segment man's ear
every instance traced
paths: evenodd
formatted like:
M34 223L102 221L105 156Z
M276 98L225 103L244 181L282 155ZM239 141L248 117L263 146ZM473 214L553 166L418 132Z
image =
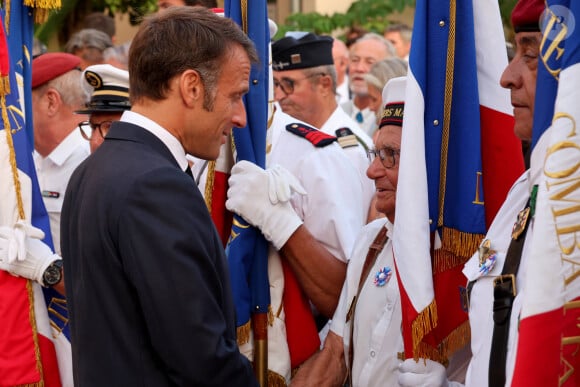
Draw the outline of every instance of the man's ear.
M47 98L47 113L50 117L55 116L58 112L63 103L60 93L56 89L52 88L48 88L44 96Z
M319 82L323 87L326 93L327 92L332 92L332 80L330 75L322 75L324 76L320 76Z
M181 96L183 101L185 105L189 107L193 106L199 102L197 101L203 101L205 89L200 75L196 70L188 69L182 73L179 79L179 87Z

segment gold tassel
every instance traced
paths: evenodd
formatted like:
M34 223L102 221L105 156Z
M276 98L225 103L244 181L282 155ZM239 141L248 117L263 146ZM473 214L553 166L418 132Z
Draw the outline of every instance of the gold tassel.
M439 345L439 350L441 357L447 359L451 356L458 350L469 344L471 335L469 321L465 321L458 327L451 332Z
M240 346L248 342L249 342L251 330L251 321L248 321L247 323L241 326L237 327L237 341L239 346Z
M6 74L6 76L0 76L0 96L5 96L9 94L10 94L10 87L9 78ZM3 110L4 108L4 103L2 106Z
M481 242L485 236L484 234L474 234L460 231L456 229L445 227L443 227L442 249L450 252L455 255L466 258L470 258L477 250Z
M284 377L270 370L268 370L268 387L286 387L287 385Z
M38 337L38 330L36 322L36 318L34 308L34 295L31 281L27 279L26 285L29 301L29 318L32 330L37 370L40 376L40 381L38 382L38 386L44 387L44 380L43 367L42 363Z
M274 314L271 305L268 305L268 324L269 326L273 326L274 322Z
M438 321L436 301L434 300L423 310L422 310L412 323L412 335L415 360L422 356L418 355L417 349L423 338L437 326Z
M207 166L208 170L206 181L205 192L204 196L207 208L211 215L212 210L212 206L213 192L215 175L216 161L209 161Z

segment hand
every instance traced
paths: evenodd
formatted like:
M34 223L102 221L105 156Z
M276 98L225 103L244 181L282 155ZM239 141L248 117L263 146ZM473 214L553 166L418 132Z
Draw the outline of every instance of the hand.
M280 250L297 228L301 225L302 221L291 206L290 199L293 193L307 194L299 182L289 171L278 165L265 170L247 161L240 161L233 166L229 180L228 200L226 202L226 208L244 218L247 222L261 230L267 240L271 242L276 249Z
M39 239L44 237L44 233L40 230L30 225L20 223L13 227L8 227L4 226L0 227L0 270L6 271L14 275L37 281L40 284L44 286L43 275L47 267L56 260L60 259L46 244Z
M417 363L414 359L408 359L399 365L399 374L398 381L400 386L409 387L447 387L448 384L445 367L439 363L428 359L419 359Z

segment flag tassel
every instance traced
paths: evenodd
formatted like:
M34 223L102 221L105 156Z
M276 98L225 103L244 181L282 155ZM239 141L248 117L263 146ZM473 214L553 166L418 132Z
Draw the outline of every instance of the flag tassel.
M435 300L433 300L426 308L421 311L412 323L412 331L413 345L414 349L413 354L415 360L424 357L428 354L420 352L420 344L424 337L436 327L438 322L437 307Z

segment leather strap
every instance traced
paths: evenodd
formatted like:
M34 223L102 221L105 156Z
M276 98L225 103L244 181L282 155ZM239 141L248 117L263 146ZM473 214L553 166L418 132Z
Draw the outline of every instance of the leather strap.
M371 269L374 265L378 256L383 249L388 239L386 227L381 227L369 249L367 255L363 264L361 274L359 280L357 292L352 302L346 317L346 322L351 321L350 327L349 350L349 355L348 374L349 386L352 386L352 371L354 350L353 346L354 324L355 320L354 318L357 302L361 291L364 285L365 280L368 276Z
M523 227L518 236L513 236L508 249L501 275L494 279L494 298L493 311L494 327L490 357L490 361L488 375L488 382L490 387L505 386L506 378L507 346L509 335L510 320L513 301L517 293L516 284L516 278L521 260L522 252L526 234L534 211L537 186L534 186L530 197L525 207L518 216L518 220L514 226L515 230L520 220L520 214L530 211L526 216L525 223L519 226Z

